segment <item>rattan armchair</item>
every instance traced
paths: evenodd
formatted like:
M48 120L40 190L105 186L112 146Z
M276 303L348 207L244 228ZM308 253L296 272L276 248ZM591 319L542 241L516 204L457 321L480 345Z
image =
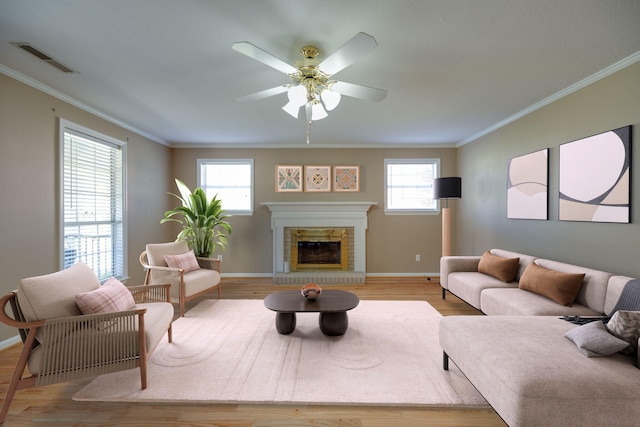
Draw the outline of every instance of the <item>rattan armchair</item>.
M196 258L200 268L193 271L187 271L182 268L169 267L164 257L168 255L183 255L190 251L185 241L176 241L168 243L146 244L146 250L142 252L139 259L142 266L146 269L145 284L172 283L171 294L172 300L179 302L180 317L185 316L185 304L190 300L201 296L217 288L217 296L221 299L221 288L220 259L199 257Z
M0 299L0 321L18 329L24 345L15 367L0 414L0 423L4 422L11 403L17 390L63 382L125 370L140 368L141 389L147 388L147 359L166 333L172 342L171 325L173 317L173 308L169 301L169 285L129 287L136 305L130 310L85 315L73 313L74 309L80 313L73 297L75 291L69 289L61 291L60 285L66 284L67 289L75 286L73 280L91 270L85 264L35 279L45 278L39 283L52 292L51 303L56 308L46 307L40 311L34 310L33 300L28 301L22 288L8 293ZM55 308L72 311L70 316L33 320L36 315ZM30 375L24 375L27 364ZM42 286L35 291L42 293ZM9 316L7 305L12 309ZM90 281L97 280L94 275Z

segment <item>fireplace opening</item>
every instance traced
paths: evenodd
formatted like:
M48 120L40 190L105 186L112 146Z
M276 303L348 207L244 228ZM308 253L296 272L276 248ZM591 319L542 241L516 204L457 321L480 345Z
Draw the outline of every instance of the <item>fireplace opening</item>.
M348 270L348 265L349 231L345 229L323 228L307 228L303 229L291 229L291 270L296 271L302 269L329 269Z
M341 242L312 242L306 241L304 242L298 242L298 264L340 264L341 254Z

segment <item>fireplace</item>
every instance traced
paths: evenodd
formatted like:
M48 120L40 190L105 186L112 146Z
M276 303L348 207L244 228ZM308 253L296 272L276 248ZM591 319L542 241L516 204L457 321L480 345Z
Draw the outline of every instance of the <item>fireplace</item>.
M296 271L304 269L333 269L347 271L349 266L349 230L337 228L295 228L289 230L291 243L290 249L291 271Z
M271 225L273 232L273 269L274 275L283 273L285 264L291 262L290 255L291 244L288 237L288 229L319 228L349 230L349 243L348 248L349 266L347 270L366 274L366 245L367 213L370 207L376 205L376 202L262 202L271 212ZM344 246L341 242L341 258Z

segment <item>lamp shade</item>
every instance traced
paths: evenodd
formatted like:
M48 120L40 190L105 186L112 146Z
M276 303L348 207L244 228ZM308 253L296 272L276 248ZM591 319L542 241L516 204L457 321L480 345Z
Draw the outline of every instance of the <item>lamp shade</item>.
M461 198L461 177L446 177L442 178L434 178L433 193L434 193L433 198L436 199Z

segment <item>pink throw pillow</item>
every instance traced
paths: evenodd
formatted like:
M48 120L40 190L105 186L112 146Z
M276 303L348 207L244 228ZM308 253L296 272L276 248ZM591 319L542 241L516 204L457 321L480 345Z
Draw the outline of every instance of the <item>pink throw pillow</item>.
M172 268L179 268L184 270L184 272L187 272L200 269L200 267L196 258L193 250L191 250L183 254L175 255L166 255L163 257L168 266Z
M76 303L83 314L93 314L129 310L135 308L135 302L131 293L124 284L115 278L110 278L99 288L93 291L81 293L75 296Z

